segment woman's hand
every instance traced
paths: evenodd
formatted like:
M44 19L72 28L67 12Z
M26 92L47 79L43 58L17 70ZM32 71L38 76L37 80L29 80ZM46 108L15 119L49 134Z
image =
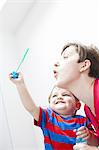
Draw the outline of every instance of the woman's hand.
M89 131L87 127L83 126L79 128L76 132L77 138L83 138L83 140L89 140L91 136L91 132Z
M98 148L94 146L91 146L84 144L82 146L77 149L76 147L75 149L76 145L74 145L73 149L76 150L99 150Z

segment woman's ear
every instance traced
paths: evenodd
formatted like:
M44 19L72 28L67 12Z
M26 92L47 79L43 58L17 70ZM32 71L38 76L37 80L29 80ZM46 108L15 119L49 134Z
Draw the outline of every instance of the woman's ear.
M91 65L91 64L90 60L86 59L85 61L81 62L80 67L80 72L83 72L89 69Z
M79 100L77 103L76 101L76 110L79 110L81 106L81 104Z

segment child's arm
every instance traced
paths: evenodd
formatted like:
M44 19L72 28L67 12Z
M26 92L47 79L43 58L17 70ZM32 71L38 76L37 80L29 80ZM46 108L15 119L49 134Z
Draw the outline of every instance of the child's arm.
M21 73L19 73L19 77L17 79L13 79L11 73L9 76L10 79L16 86L21 99L22 103L27 111L30 112L34 119L37 121L39 120L39 110L40 112L39 107L38 108L32 99L28 91L24 82L24 81L23 77Z
M99 142L99 140L97 136L96 137L95 132L90 130L86 127L83 126L79 128L76 134L77 136L77 138L84 138L82 139L87 140L87 144L90 145L94 146L98 146Z

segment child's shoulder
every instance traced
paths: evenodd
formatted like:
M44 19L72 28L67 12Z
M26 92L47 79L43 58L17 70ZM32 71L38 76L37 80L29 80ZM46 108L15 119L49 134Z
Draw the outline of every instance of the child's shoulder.
M54 112L51 108L47 107L49 108L44 108L40 107L40 108L42 111L44 113L49 116L53 116L52 115Z

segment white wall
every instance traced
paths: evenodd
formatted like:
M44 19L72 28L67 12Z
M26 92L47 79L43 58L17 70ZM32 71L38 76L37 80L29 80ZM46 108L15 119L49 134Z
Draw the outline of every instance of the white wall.
M26 112L20 101L18 94L14 85L8 80L7 75L16 68L17 65L26 48L31 48L25 60L21 70L24 74L25 80L29 90L36 103L44 107L48 105L47 98L50 91L53 85L54 81L52 69L53 64L58 56L65 42L70 41L79 41L86 44L90 44L92 43L99 46L98 40L99 38L99 32L98 25L99 27L98 12L98 0L74 0L56 0L52 1L48 0L47 1L43 0L40 1L38 0L19 29L17 30L15 35L4 36L3 46L0 49L0 67L2 79L1 84L4 95L6 109L8 116L9 126L10 126L14 149L17 150L43 150L44 147L43 142L43 138L41 130L33 125L33 120L31 116ZM6 148L3 150L10 150ZM1 35L0 40L2 40Z
M12 150L13 148L13 132L10 132L13 130L13 126L12 121L14 117L13 114L13 105L15 108L12 97L14 97L13 92L13 88L10 87L8 76L10 72L11 72L13 68L14 70L14 66L16 57L16 47L14 36L7 33L1 32L0 30L0 123L0 149L5 150Z

